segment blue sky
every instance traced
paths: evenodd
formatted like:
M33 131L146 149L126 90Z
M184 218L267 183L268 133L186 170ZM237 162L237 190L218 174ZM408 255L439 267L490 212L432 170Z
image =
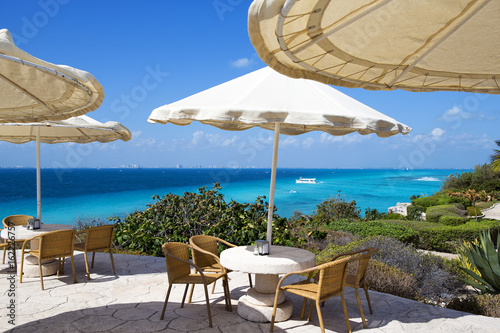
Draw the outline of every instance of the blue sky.
M126 165L139 165L145 167L173 167L177 165L211 167L271 167L272 132L261 129L231 132L196 123L186 126L150 124L146 120L153 109L264 67L248 38L247 27L247 13L251 0L175 1L169 0L133 1L129 0L113 1L42 0L37 1L1 1L0 6L0 27L9 29L17 45L34 56L56 64L64 64L91 72L103 86L106 96L101 107L88 115L100 121L119 121L130 129L134 138L129 142L42 145L42 167L118 167ZM281 135L278 162L278 168L469 168L487 162L495 147L494 140L500 139L498 128L500 95L440 92L427 93L367 91L362 89L337 88L342 92L413 128L412 133L383 139L373 135L362 136L356 133L338 137L316 132L293 137ZM0 141L0 167L35 166L35 143L16 145Z

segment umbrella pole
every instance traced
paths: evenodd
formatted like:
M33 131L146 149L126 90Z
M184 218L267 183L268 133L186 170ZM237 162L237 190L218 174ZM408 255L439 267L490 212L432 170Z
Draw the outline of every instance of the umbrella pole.
M272 243L272 232L273 212L274 202L275 186L276 176L277 162L278 148L280 127L280 123L276 122L275 125L274 136L273 155L271 176L271 180L269 200L268 216L267 227L267 240L271 246Z
M36 125L36 170L37 192L37 217L41 222L41 175L40 168L41 170L40 163L40 127Z

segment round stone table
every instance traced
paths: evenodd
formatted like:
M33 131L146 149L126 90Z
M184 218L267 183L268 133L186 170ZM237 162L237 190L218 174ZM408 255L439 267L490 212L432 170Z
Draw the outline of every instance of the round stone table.
M67 229L75 229L75 227L71 225L59 224L48 224L42 223L39 229L30 230L25 226L14 226L3 229L0 234L1 238L7 241L15 241L19 242L44 233L52 231ZM38 259L31 255L25 257L24 276L29 278L34 277L39 277ZM56 273L58 264L55 259L51 259L42 261L42 272L43 276L48 276ZM39 243L38 238L30 242L30 249L37 249Z
M247 273L255 274L255 279L254 288L250 288L245 295L240 298L238 304L238 314L245 319L256 322L270 322L271 320L276 288L279 281L279 275L314 267L316 263L315 256L312 252L297 248L282 246L270 246L270 255L254 255L254 246L241 246L224 250L220 256L222 266L232 270ZM290 318L293 311L293 304L291 300L286 299L282 290L279 296L275 321L284 321Z

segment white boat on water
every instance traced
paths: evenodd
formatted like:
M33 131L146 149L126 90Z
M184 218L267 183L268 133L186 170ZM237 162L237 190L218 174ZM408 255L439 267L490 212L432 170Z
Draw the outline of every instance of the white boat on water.
M299 179L296 179L296 183L311 184L316 184L316 178L304 178L300 177Z

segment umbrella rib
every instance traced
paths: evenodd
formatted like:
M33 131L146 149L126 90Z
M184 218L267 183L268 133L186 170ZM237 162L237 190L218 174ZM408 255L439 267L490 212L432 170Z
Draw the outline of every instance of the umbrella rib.
M32 67L45 73L51 75L57 79L65 81L71 83L75 87L82 89L88 96L87 101L80 107L84 107L91 102L92 91L79 81L69 76L50 68L17 58L1 54L0 53L0 58L9 61L15 62L21 64L25 66ZM56 111L38 98L34 95L30 93L20 86L11 80L4 76L5 75L0 74L0 77L39 103L44 106L53 113L56 113Z
M404 59L402 60L401 65L405 64L405 62L413 56L417 55L421 51L436 37L451 27L449 31L443 34L429 49L419 56L418 55L411 64L407 65L406 69L402 71L400 75L387 84L390 87L397 83L399 79L411 70L422 60L431 52L447 39L451 35L454 33L461 27L481 9L488 3L491 1L489 0L485 0L482 4L478 4L476 8L471 8L480 0L475 0L464 8L461 13L451 20L434 34L430 37L427 40L422 46L413 53L409 55ZM457 23L454 27L452 24L456 22ZM460 17L462 20L458 21Z
M332 24L329 26L336 26L330 30L326 33L324 33L316 38L311 40L307 43L303 44L300 48L293 50L298 53L311 46L326 38L347 26L351 23L369 14L373 11L393 0L385 0L381 1L375 0L370 3L364 6L353 12L347 18L347 15L343 18ZM278 39L279 44L281 45L281 38L284 22L289 16L286 16L294 5L295 1L291 1L286 3L278 18L277 25L277 30L276 32ZM298 60L293 55L282 48L289 57L295 60ZM372 5L377 2L379 2L378 4ZM368 10L364 10L367 8L368 6Z
M30 93L26 90L17 84L6 77L2 74L0 74L0 78L1 78L5 81L6 81L19 90L23 92L23 93L31 98L41 105L43 105L44 106L54 114L57 112L51 107L38 98L34 95Z

